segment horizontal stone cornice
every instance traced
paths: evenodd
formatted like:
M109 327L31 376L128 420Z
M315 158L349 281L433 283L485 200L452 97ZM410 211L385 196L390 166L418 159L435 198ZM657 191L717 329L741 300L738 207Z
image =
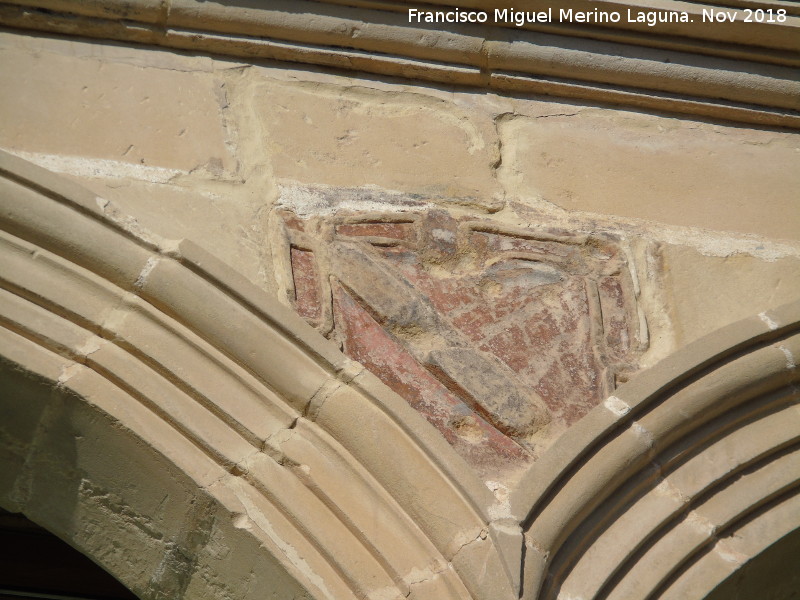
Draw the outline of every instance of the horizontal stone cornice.
M316 65L423 81L487 88L501 92L547 95L779 127L800 127L800 86L796 68L800 63L800 19L792 8L784 24L730 23L697 28L698 24L665 24L654 29L641 24L581 27L554 22L519 29L512 25L452 26L408 23L407 5L395 2L275 0L261 7L255 2L246 6L190 0L150 0L71 3L61 0L14 0L0 3L0 23L8 27L152 45L251 59L266 59ZM640 10L673 9L699 13L705 5L651 0L635 2L619 1L600 5L607 10ZM487 11L510 3L475 0L458 5ZM538 0L517 3L516 10L532 10L545 5ZM597 7L598 3L571 1L562 3L577 10ZM455 1L445 0L438 5L424 5L425 10L451 10ZM763 4L749 0L736 0L738 5Z

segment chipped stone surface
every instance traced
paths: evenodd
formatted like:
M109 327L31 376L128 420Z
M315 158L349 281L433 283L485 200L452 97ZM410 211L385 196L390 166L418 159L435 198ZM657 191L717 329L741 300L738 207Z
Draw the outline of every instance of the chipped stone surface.
M207 73L195 73L162 68L143 69L137 66L86 56L76 59L51 52L55 44L48 44L45 60L38 54L12 47L5 49L4 67L0 73L0 104L4 125L0 134L0 145L9 149L55 156L42 159L55 165L68 161L58 170L91 172L92 165L79 159L104 159L122 164L116 170L129 171L154 181L162 181L177 173L203 167L220 170L234 168L234 162L226 142L222 113L225 102L224 82ZM115 171L113 164L101 163L101 174Z
M698 553L680 554L678 541L707 545L738 497L739 478L753 493L743 510L773 501L798 470L796 462L777 464L774 490L738 470L796 443L797 385L720 416L717 430L702 420L763 379L765 360L784 378L797 375L798 343L778 331L798 321L777 307L800 296L797 194L797 136L789 131L710 122L552 97L513 96L399 79L348 77L338 71L66 38L0 32L3 59L0 147L91 189L76 212L95 226L84 230L55 210L31 225L39 202L18 181L6 181L24 245L4 241L3 353L12 348L47 374L49 389L26 396L24 382L0 397L6 419L0 419L1 495L4 505L39 518L147 597L260 600L266 587L294 598L531 598L540 573L555 596L593 598L609 576L620 580L628 554L664 550L660 558L642 561L629 581L659 580ZM682 522L683 504L697 501L668 472L671 460L684 461L683 481L722 494ZM160 10L153 20L186 18L193 2L127 3L112 18L140 10ZM736 362L716 379L696 379L695 362L731 354ZM751 554L746 538L732 534L708 556L729 560ZM690 342L751 315L736 342ZM743 339L781 335L742 369ZM708 445L742 424L755 423L780 404L769 420L709 453ZM651 396L642 369L685 349L689 354L653 368L659 396ZM178 239L195 241L229 266L199 273L214 261ZM273 301L276 294L354 361ZM97 265L122 265L113 282L98 283ZM671 523L683 532L659 546L649 543ZM41 3L18 12L54 22ZM177 36L176 28L140 31L140 35ZM52 205L64 209L70 198L51 192ZM646 384L615 390L633 374ZM202 2L211 10L253 10ZM131 27L131 22L109 21L97 27ZM28 242L55 244L56 255ZM644 451L655 461L640 472ZM416 410L436 428L421 427Z
M360 186L370 184L407 191L474 198L476 202L485 202L500 190L491 175L492 165L497 161L493 124L488 116L469 112L442 100L410 93L400 94L355 86L345 90L319 82L283 83L272 81L263 83L259 93L270 100L257 107L264 123L268 146L273 156L274 174L280 178L305 180L309 172L314 174L313 182L339 186Z
M797 137L767 130L736 131L719 125L618 111L612 114L590 109L573 110L568 114L546 118L524 115L510 115L498 124L503 146L503 161L499 176L506 186L522 195L542 198L564 209L648 219L671 224L759 234L797 240L800 224L795 192L800 186L800 169L795 168L800 147ZM767 152L771 157L770 163L762 163L761 158Z
M763 294L768 295L770 302L779 305L800 297L800 259L787 257L767 263L745 255L734 255L721 260L703 256L693 249L677 246L664 246L666 284L670 293L669 304L679 344L683 345L713 331L721 317L731 322L760 312L764 304Z
M307 321L340 344L346 354L364 364L424 415L483 477L513 477L551 443L553 437L580 418L613 390L618 380L636 368L637 358L646 348L646 333L640 330L637 301L624 251L612 236L578 234L556 229L511 228L485 217L458 216L443 210L416 210L390 196L384 212L360 213L323 209L320 216L281 208L273 214L274 254L286 280L285 298Z
M337 332L345 339L344 348L346 353L380 376L387 385L397 392L414 408L425 416L444 436L451 445L486 477L509 468L528 464L530 457L526 449L500 432L414 358L412 354L378 324L361 304L337 285L334 289L335 314L342 320Z
M388 198L407 209L469 207L500 214L514 224L609 230L625 236L693 248L705 257L703 271L713 278L727 269L724 258L747 254L756 264L800 257L798 244L777 239L796 229L791 179L795 174L792 133L750 129L588 106L557 99L527 99L411 85L397 81L355 79L327 71L306 71L121 45L106 46L76 39L38 38L7 32L0 34L0 49L11 68L0 106L8 125L0 136L0 147L78 181L165 237L195 240L272 294L283 285L275 280L264 216L277 204L308 214L337 210L382 211ZM741 174L755 172L773 193L768 198L736 183ZM387 143L402 131L404 140L434 140L395 156L396 145ZM769 305L772 293L768 284L747 291L754 304ZM736 319L732 310L703 319L707 331ZM627 157L623 170L603 167L616 154L603 145L607 141ZM783 261L775 274L787 281L795 261ZM656 181L664 163L681 177ZM664 340L662 356L676 346L657 332L652 347ZM588 130L593 154L574 140ZM367 163L374 152L387 153L373 169ZM685 192L712 189L714 198ZM786 202L773 203L780 189L786 191ZM690 313L696 298L681 300ZM341 137L348 128L360 134L354 138ZM555 159L542 167L543 153ZM185 132L174 127L191 119ZM735 153L746 149L746 162ZM27 102L15 101L24 91ZM782 283L779 297L789 289Z

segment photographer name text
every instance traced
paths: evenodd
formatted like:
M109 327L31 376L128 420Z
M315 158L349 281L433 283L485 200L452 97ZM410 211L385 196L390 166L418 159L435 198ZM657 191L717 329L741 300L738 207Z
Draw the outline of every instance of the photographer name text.
M783 9L751 9L737 10L703 9L700 15L694 14L684 11L665 11L661 10L647 11L631 9L624 11L606 11L598 9L587 11L560 8L556 10L552 8L539 11L521 11L513 9L494 9L493 13L482 11L455 9L446 11L426 11L412 8L408 10L408 23L479 24L490 22L496 24L511 24L521 27L527 24L544 23L571 23L592 24L615 23L639 23L654 27L660 24L675 23L691 23L696 21L704 23L784 23L787 19L787 11Z

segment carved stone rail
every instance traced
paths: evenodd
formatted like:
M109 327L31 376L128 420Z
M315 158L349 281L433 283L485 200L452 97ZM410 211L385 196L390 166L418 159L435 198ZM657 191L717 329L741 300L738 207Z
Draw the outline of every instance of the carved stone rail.
M214 3L195 0L68 2L56 0L8 0L0 4L0 24L8 27L153 45L257 60L267 59L309 64L437 83L476 86L505 92L547 95L781 127L800 127L800 84L796 75L800 60L800 18L790 2L774 2L776 10L790 8L784 23L743 23L743 8L733 9L740 17L733 23L700 24L702 10L718 5L659 0L655 2L588 2L575 0L558 6L578 9L687 11L696 22L648 28L641 24L577 26L557 22L516 28L512 25L450 26L409 23L407 6L395 2L278 0L263 4ZM480 0L457 5L487 11L504 6L524 10L541 9L543 2L510 3ZM448 0L428 10L449 10L457 3Z

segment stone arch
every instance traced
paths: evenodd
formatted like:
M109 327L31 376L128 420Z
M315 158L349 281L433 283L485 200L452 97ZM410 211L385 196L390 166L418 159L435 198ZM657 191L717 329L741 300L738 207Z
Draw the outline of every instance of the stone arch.
M97 379L95 394L83 396L29 370L32 366L47 367L47 355L37 357L23 345L3 349L13 356L16 350L26 351L26 367L2 358L0 371L3 393L3 468L2 505L9 510L24 513L92 559L141 598L205 597L234 598L249 585L268 584L282 597L311 598L287 568L269 554L261 551L257 540L239 534L236 521L226 513L226 508L198 487L188 475L90 399L108 392Z
M704 597L783 540L793 540L800 522L796 356L800 355L800 302L775 309L723 329L679 351L625 385L572 428L532 466L506 506L500 504L431 426L402 400L283 307L191 242L166 240L144 230L104 200L48 172L8 155L0 155L0 345L8 392L2 396L0 504L23 513L78 547L142 597L262 597L265 591L316 598L609 598Z
M512 501L525 531L524 598L643 598L704 598L742 567L755 562L759 555L800 528L800 423L797 357L800 353L800 303L792 303L723 328L681 350L631 380L564 435L532 468Z
M28 439L10 439L4 449L9 465L0 498L5 507L23 512L88 554L142 597L261 597L268 590L283 598L299 592L314 598L426 598L513 597L509 575L487 516L494 498L420 416L356 363L348 360L300 319L190 242L165 240L143 230L106 201L38 167L4 153L0 161L0 221L2 225L2 349L11 378L32 382L34 413L15 402L22 392L3 395L3 411L28 423ZM104 542L97 528L108 529L117 539ZM51 511L46 498L69 498ZM269 590L277 577L286 589Z

